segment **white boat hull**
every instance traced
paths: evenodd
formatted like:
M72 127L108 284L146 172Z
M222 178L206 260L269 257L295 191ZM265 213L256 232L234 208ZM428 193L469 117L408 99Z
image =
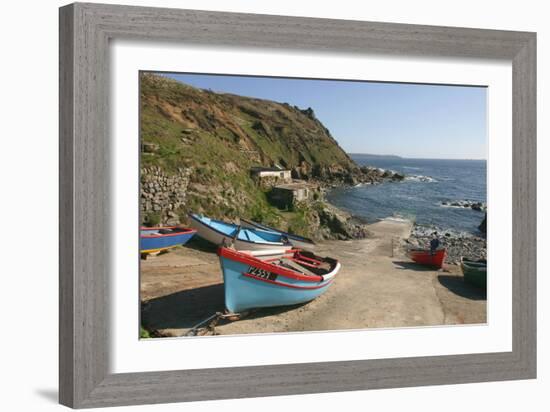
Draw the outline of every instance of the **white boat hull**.
M283 253L292 247L292 245L282 243L272 242L261 243L257 242L248 242L237 239L234 239L229 236L215 230L201 222L191 218L189 226L197 231L196 235L218 246L226 245L227 246L232 245L236 250L245 251L266 251L268 254Z
M315 250L315 244L311 242L303 241L291 236L293 235L288 235L288 240L291 245L296 248L306 250ZM259 226L245 220L241 220L241 225L243 228L256 229L267 230L271 230L264 227ZM274 229L271 231L278 233L284 233L284 232Z

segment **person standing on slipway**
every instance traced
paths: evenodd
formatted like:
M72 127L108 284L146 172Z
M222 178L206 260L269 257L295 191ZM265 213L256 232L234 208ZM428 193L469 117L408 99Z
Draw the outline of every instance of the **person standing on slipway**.
M433 232L432 235L433 237L431 241L430 242L430 251L432 255L434 255L441 244L441 243L438 237L438 233L437 232Z

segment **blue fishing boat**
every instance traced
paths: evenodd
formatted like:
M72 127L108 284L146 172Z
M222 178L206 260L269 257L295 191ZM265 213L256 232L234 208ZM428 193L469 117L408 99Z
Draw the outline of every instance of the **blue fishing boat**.
M244 228L238 225L222 221L209 218L205 216L194 214L190 214L190 226L196 230L198 236L219 246L227 245L231 245L238 250L269 250L275 252L284 252L293 246L286 237L280 233L276 233L259 229Z
M193 237L196 232L195 230L187 228L171 227L141 227L140 232L140 254L146 254L153 253L172 248L176 246L185 244Z
M285 232L268 226L260 223L245 219L241 218L241 223L242 227L249 228L258 229L278 233L286 237L293 246L297 248L304 249L313 249L315 246L315 242L311 239L294 234Z
M340 268L340 264L337 260L327 257L323 258L306 251L291 250L284 254L271 259L260 259L247 252L237 251L231 248L220 247L218 251L224 279L225 303L228 312L237 313L255 308L281 306L297 304L313 300L328 290Z

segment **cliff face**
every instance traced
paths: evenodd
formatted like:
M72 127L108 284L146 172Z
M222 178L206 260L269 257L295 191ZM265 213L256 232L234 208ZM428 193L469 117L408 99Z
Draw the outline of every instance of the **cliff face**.
M142 221L152 223L157 220L163 223L185 222L186 212L202 212L217 217L231 219L238 217L252 218L266 222L277 220L280 213L270 206L265 193L250 176L250 169L255 166L278 166L292 170L292 177L316 182L322 185L353 184L364 181L375 181L379 178L359 168L342 149L310 108L304 110L282 103L228 94L221 94L199 89L154 74L142 74L140 80L140 112L142 187ZM164 204L155 203L156 195L151 197L151 190L160 190L155 183L156 176L161 175L165 180L185 172L187 186L185 200Z
M341 148L310 108L304 110L282 103L227 94L220 94L188 86L170 79L150 74L141 74L142 141L161 145L164 165L170 167L187 162L202 161L205 154L193 149L197 145L204 151L207 146L214 152L211 160L218 162L222 160L215 146L224 150L239 168L254 165L272 166L276 164L294 171L294 175L305 178L349 172L357 172L357 166Z

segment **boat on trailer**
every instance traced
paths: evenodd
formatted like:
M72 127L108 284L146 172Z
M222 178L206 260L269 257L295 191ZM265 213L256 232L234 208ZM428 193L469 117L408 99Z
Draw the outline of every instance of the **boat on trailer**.
M252 251L267 250L274 253L281 253L291 248L292 246L288 239L281 234L259 229L244 228L235 224L213 219L197 214L190 214L190 226L196 230L198 236L218 246L226 246L231 245L238 250L248 250Z
M288 240L294 247L304 249L313 249L315 246L315 242L311 239L294 234L285 232L262 224L257 222L240 218L241 226L246 228L259 229L276 233L278 233L286 237Z
M483 289L486 289L487 285L487 262L485 259L477 260L473 260L462 257L461 260L461 266L463 273L464 277L464 281L468 283Z
M328 290L341 266L337 260L327 257L319 257L310 252L293 249L287 250L284 254L271 258L260 259L249 252L238 251L232 248L220 247L218 251L224 279L225 303L227 310L232 313L238 313L256 308L292 305L307 302L316 298Z
M185 244L195 235L196 231L192 229L176 227L172 226L173 227L140 227L140 254L148 254L162 251L181 245Z
M446 256L446 248L440 248L434 251L430 249L410 249L408 253L409 257L415 262L422 265L431 266L435 267L440 268L442 267Z

